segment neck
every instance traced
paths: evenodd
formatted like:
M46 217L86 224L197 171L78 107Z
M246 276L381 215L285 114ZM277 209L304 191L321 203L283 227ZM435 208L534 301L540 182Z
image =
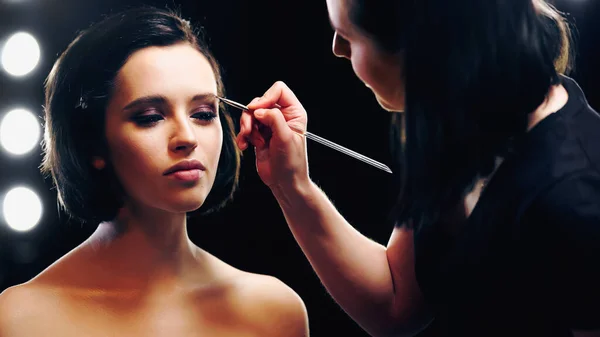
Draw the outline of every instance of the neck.
M96 266L102 271L110 271L109 273L103 272L98 273L106 276L110 283L125 287L145 287L168 283L176 282L194 270L198 271L198 260L200 256L200 251L188 238L186 226L186 213L175 214L156 210L140 209L127 204L119 213L115 221L102 223L91 237L87 240L85 245L88 249Z
M565 88L561 85L557 85L551 87L548 93L546 100L530 115L528 125L528 131L534 127L545 118L564 107L568 100L568 94Z

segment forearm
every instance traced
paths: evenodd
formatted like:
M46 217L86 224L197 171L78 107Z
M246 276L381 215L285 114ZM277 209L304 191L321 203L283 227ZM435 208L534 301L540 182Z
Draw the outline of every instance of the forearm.
M356 322L373 335L380 335L394 326L398 322L392 314L392 307L394 299L394 287L385 247L367 238L351 226L339 213L321 190L311 182L292 188L271 188L281 207L294 236L327 290L338 303Z
M242 114L238 145L243 149L251 142L255 148L257 170L262 180L272 190L280 205L293 234L324 285L341 307L359 324L373 336L391 335L391 331L397 335L398 327L404 328L414 321L415 313L419 311L421 302L420 293L414 274L414 252L412 231L393 235L387 248L365 237L348 224L322 192L309 180L306 150L306 138L294 134L293 129L306 130L306 112L294 94L283 82L276 82L260 99L256 99L248 105L249 110ZM271 132L263 132L253 125L255 119Z

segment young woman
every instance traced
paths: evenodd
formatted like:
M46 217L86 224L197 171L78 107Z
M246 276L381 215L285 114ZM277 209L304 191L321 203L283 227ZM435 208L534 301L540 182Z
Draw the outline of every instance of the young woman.
M307 315L303 302L294 291L275 278L245 272L228 265L193 244L186 234L186 216L202 206L205 212L216 210L229 200L237 184L240 159L230 116L219 105L215 95L224 95L217 63L189 24L174 13L148 8L131 10L109 17L81 33L59 58L47 80L44 172L51 173L57 188L60 202L71 215L90 223L100 223L96 232L86 241L27 283L7 289L0 297L0 337L43 336L308 336Z
M306 111L288 87L280 81L248 106L252 111L243 115L238 143L242 149L254 144L259 175L276 197L294 235L321 280L336 301L360 325L373 336L414 335L432 321L443 336L600 336L600 124L600 116L588 105L579 86L563 74L569 68L569 28L561 15L543 0L431 0L409 1L327 0L329 15L334 31L333 54L349 59L357 76L372 90L383 108L396 113L399 164L394 171L400 173L402 192L394 213L395 228L386 248L368 239L349 225L308 176L305 141L289 129L306 129ZM256 128L255 118L268 128Z

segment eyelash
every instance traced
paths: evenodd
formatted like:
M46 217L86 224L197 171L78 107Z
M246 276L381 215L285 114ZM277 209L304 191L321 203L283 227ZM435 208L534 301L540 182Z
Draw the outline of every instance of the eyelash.
M150 114L144 115L140 114L132 118L133 121L140 126L145 127L153 126L154 125L164 118L161 114ZM200 110L191 115L192 117L204 122L210 122L216 118L217 116L215 112L211 110Z

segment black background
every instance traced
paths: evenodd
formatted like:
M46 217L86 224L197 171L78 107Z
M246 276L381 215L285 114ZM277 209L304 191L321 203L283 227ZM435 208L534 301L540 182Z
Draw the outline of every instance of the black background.
M390 115L379 107L370 91L354 75L348 61L334 57L331 52L332 30L329 25L325 1L224 0L218 1L195 0L165 1L67 0L0 0L0 42L16 30L26 30L38 38L42 53L40 65L31 75L17 79L0 72L0 118L13 106L24 106L42 116L43 82L57 56L76 35L77 30L85 28L105 14L142 4L181 9L183 16L204 27L212 50L224 69L224 80L229 98L245 103L262 94L274 81L283 80L292 88L308 111L310 131L388 164L388 126ZM195 243L235 267L252 272L274 275L294 289L305 301L309 314L312 336L362 336L366 335L335 303L326 292L293 239L275 200L256 174L253 151L246 151L243 163L240 189L234 202L217 214L192 220L188 226L190 236ZM39 146L36 151L18 158L0 150L0 196L14 186L24 184L34 188L43 200L44 212L40 224L30 233L11 232L0 216L0 290L27 281L89 236L95 228L77 223L57 211L56 194L49 181L44 181L38 170L41 157ZM348 221L367 236L385 245L392 228L382 225L393 198L390 175L317 144L309 144L310 175L325 191ZM597 39L600 2L596 0L563 0L556 3L558 8L568 13L577 27L577 68L572 75L584 89L592 106L600 107L599 85L600 65Z

